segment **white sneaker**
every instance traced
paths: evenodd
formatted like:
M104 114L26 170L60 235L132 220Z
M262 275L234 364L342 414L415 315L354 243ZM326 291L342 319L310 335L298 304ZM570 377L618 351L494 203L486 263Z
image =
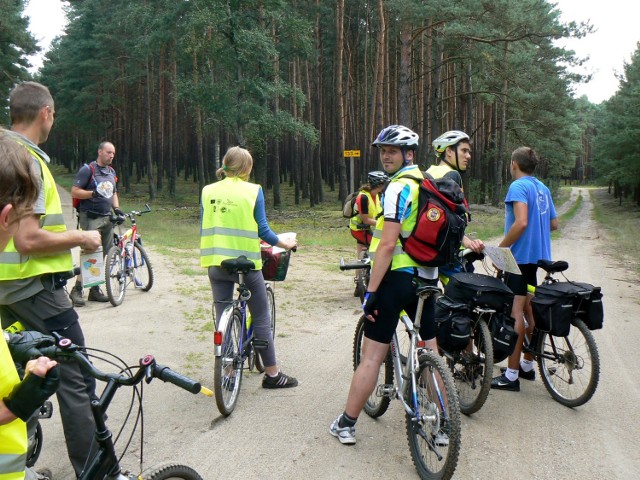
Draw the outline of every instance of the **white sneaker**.
M343 444L356 444L355 431L355 427L347 427L339 428L339 421L342 415L339 415L330 426L330 433L335 437Z

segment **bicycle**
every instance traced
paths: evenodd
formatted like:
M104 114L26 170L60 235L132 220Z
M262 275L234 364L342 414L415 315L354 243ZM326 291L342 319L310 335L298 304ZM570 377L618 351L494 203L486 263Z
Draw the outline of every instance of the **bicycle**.
M599 383L600 359L594 336L583 320L584 311L580 310L581 299L572 305L569 334L556 336L549 332L540 330L535 321L531 336L525 331L523 354L531 354L536 361L543 384L553 399L561 404L571 408L583 405L591 399L595 392ZM569 266L566 261L553 261L541 260L536 264L547 273L541 285L552 285L560 282L553 275L567 270ZM528 285L528 292L535 295L537 286ZM579 297L585 298L590 292L585 291L574 293ZM497 277L503 280L503 272L498 272ZM506 357L495 361L503 361Z
M380 368L378 385L365 404L363 411L372 418L378 418L386 412L392 398L399 400L404 408L408 443L413 462L420 477L424 479L450 479L456 468L460 449L461 433L460 408L452 374L442 358L436 353L425 348L425 342L419 337L420 320L425 300L432 295L440 293L440 289L416 279L418 300L415 323L405 312L401 313L399 326L392 339L387 357ZM355 332L353 347L353 361L354 371L358 366L361 359L364 335L364 322L368 321L364 315L359 319ZM406 331L407 342L399 343L398 330L405 339L402 329Z
M267 340L255 338L251 316L247 311L247 301L251 298L251 293L245 283L244 275L255 268L255 263L242 255L235 259L226 259L221 262L221 267L231 274L238 274L239 278L237 291L238 295L225 309L216 326L214 334L214 388L217 407L221 414L228 416L233 412L238 399L245 362L250 371L256 368L260 373L264 373L264 366L258 351L267 348L268 344ZM271 333L275 341L276 312L274 293L270 284L265 280L265 285L269 307Z
M144 379L147 384L155 378L171 383L192 393L202 393L211 397L212 392L197 382L157 363L152 355L146 355L140 359L138 369L134 374L130 373L134 366L128 366L116 356L107 352L77 346L67 339L55 334L56 345L38 349L43 355L56 360L77 362L81 368L95 379L107 383L99 399L92 401L91 408L96 427L97 452L87 461L84 471L79 475L79 480L197 480L203 479L195 470L185 465L169 462L148 468L138 475L122 470L120 463L135 433L135 426L122 454L118 457L112 433L105 424L106 413L118 389L123 386L130 386L134 388L134 398L138 397L139 409L135 424L141 423L141 432L145 431L143 425L142 407L143 389L137 387ZM120 373L106 373L98 370L87 357L102 358L90 352L98 352L110 356L105 361L113 364L112 358L124 365ZM140 460L140 468L142 471L143 451L141 447Z
M371 260L368 253L368 250L364 250L362 258L352 263L346 263L342 257L340 260L340 265L339 267L341 271L350 270L354 269L359 271L355 275L354 280L360 301L363 302L369 281L370 276Z
M147 203L144 211L132 211L122 216L112 216L111 220L115 229L120 227L127 217L132 225L124 233L114 232L114 245L107 251L105 270L106 291L110 302L113 306L118 306L123 302L128 285L133 283L135 288L144 291L148 291L152 288L154 279L152 264L147 253L142 244L142 239L136 221L136 217L152 211Z

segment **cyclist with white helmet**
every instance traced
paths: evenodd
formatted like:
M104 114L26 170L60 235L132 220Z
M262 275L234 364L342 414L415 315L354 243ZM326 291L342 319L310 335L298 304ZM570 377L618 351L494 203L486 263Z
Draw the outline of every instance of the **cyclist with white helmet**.
M426 172L434 178L449 178L454 181L463 189L461 173L465 172L471 159L471 143L470 138L464 131L455 130L446 132L437 138L432 142L438 162L437 164L430 167ZM479 254L484 248L484 243L478 239L471 239L465 235L462 242L462 248L469 248ZM450 274L460 269L453 266L441 267L441 273Z
M363 311L369 321L365 322L362 358L353 376L344 412L330 425L330 433L344 444L356 444L355 423L366 401L376 387L379 369L386 356L402 309L415 318L417 302L415 278L420 277L435 285L437 281L437 268L420 266L403 251L400 236L408 236L416 223L419 191L419 184L415 178L423 178L423 174L414 162L419 139L418 135L408 128L400 125L391 125L380 132L373 145L379 147L381 164L391 179L382 196L383 213L378 219L369 251L373 262L367 291L363 305ZM427 347L437 351L435 336L434 304L426 301L421 319L420 336L426 340ZM449 443L445 435L437 440L442 445Z
M372 227L375 227L377 216L381 212L380 195L388 183L389 178L384 171L371 171L367 177L368 182L360 186L353 208L355 215L350 219L349 226L351 234L357 241L357 258L361 258L362 254L366 251L371 242L372 234Z

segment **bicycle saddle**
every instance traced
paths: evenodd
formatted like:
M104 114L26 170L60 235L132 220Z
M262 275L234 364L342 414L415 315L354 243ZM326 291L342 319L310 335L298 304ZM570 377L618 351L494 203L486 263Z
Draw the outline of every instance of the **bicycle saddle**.
M245 274L254 269L255 269L255 265L253 261L248 260L244 255L234 259L227 259L222 261L220 266L222 267L230 273L241 273Z
M568 262L564 261L538 260L537 265L548 273L558 273L567 270L569 267Z

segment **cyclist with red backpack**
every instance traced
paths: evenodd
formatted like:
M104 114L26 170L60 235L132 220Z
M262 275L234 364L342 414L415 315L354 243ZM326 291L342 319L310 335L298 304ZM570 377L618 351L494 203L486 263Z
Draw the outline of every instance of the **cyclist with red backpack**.
M365 322L363 351L361 360L353 376L344 412L336 418L330 427L330 433L344 444L356 444L355 423L367 399L376 387L379 369L386 356L402 309L414 318L418 301L415 279L419 277L434 285L437 281L437 268L421 266L404 252L400 238L409 235L416 223L419 188L418 178L423 178L423 174L414 162L419 139L417 134L405 126L391 125L382 130L372 144L380 149L380 160L385 171L391 178L382 197L383 214L378 218L370 248L373 263L368 287L363 305L363 313L369 321ZM427 347L437 351L435 336L434 309L433 301L426 301L422 315L420 332L421 338L427 340ZM449 441L441 438L441 442Z
M470 138L464 131L452 130L446 132L435 139L432 143L437 159L437 164L430 167L427 171L434 179L449 178L458 184L462 190L463 188L462 173L466 172L468 166L471 159L471 143ZM470 249L479 254L484 248L484 243L478 239L470 239L466 234L462 240L462 247ZM441 273L449 275L461 269L461 265L448 265L440 268Z

